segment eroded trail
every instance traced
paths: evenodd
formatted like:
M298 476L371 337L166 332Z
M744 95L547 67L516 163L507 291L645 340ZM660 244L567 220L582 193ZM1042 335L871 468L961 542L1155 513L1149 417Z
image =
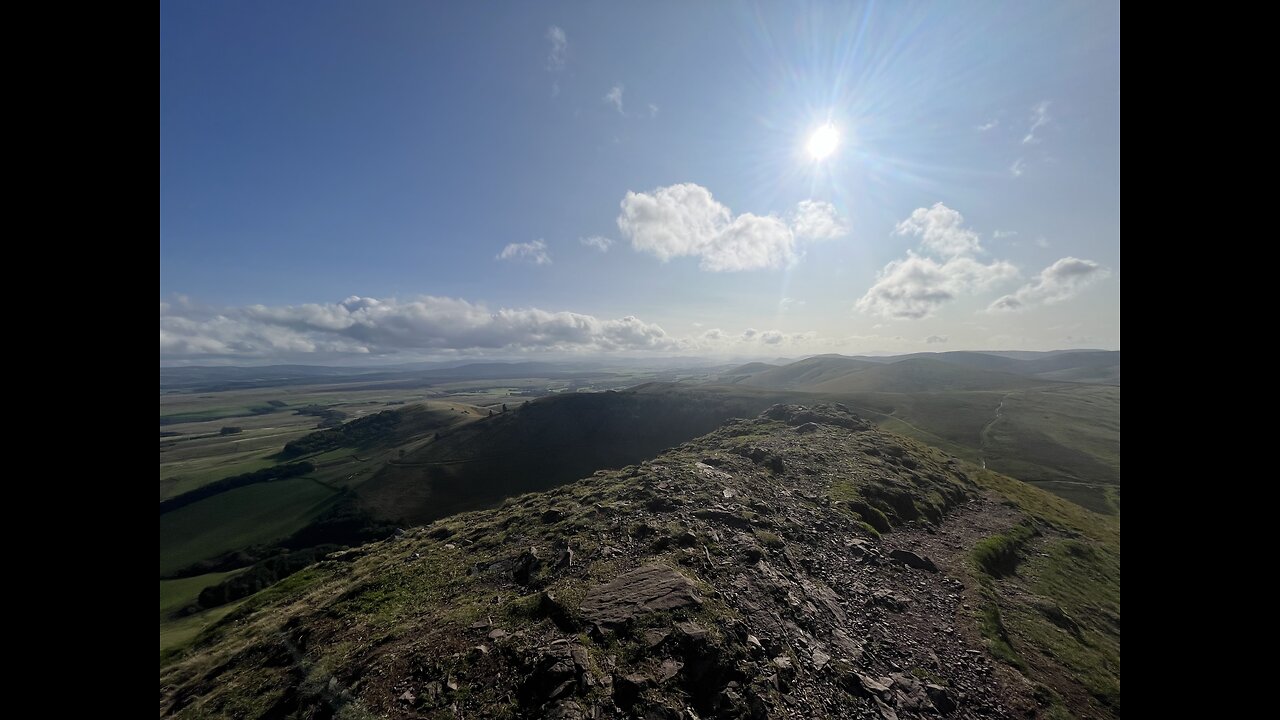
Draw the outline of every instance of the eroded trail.
M980 432L980 454L979 459L981 468L987 469L987 465L985 457L985 450L988 444L989 433L991 429L1001 418L1003 407L1007 398L1014 393L1006 393L1001 399L994 413L994 417L984 425Z

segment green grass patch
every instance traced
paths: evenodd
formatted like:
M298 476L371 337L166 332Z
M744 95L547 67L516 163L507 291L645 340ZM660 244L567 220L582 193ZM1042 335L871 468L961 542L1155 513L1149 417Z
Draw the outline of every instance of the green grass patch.
M160 516L160 574L164 575L196 562L251 545L267 543L288 536L321 514L336 498L335 492L304 477L245 487L217 495Z
M988 648L994 657L1012 666L1025 671L1026 667L1013 646L1003 619L995 589L988 583L981 588L983 602L978 613L979 631L988 641Z
M201 591L208 587L214 586L226 579L237 574L239 570L229 572L211 573L192 577L160 581L160 616L161 622L174 613L195 602Z
M979 542L971 551L971 559L977 569L992 577L1003 577L1014 573L1021 559L1020 554L1026 543L1039 534L1032 526L1024 524L1013 528L1007 532L989 537Z
M994 656L1022 670L1031 679L1046 687L1041 703L1047 717L1092 716L1120 716L1120 542L1118 517L1094 513L1034 487L989 471L971 473L979 483L997 490L1038 522L1058 529L1037 538L1027 524L978 543L971 555L982 598L978 622ZM1011 575L1011 564L1018 562L1016 576Z
M783 547L784 543L781 537L775 533L769 531L761 530L757 528L753 528L753 533L758 541L765 546L774 549L778 549Z
M1026 562L1023 571L1031 580L1031 590L1048 601L1010 613L1008 623L1015 636L1068 669L1099 703L1118 714L1120 705L1120 565L1119 556L1106 548L1073 540L1054 540Z

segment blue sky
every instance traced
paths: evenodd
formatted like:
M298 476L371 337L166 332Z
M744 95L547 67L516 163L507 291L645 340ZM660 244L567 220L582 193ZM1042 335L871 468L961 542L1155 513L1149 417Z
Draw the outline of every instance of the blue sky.
M428 357L640 353L777 357L829 352L1119 347L1119 10L1115 3L311 3L167 2L161 4L160 173L161 360L179 362L320 362ZM811 132L829 122L840 133L837 151L819 162L805 150Z

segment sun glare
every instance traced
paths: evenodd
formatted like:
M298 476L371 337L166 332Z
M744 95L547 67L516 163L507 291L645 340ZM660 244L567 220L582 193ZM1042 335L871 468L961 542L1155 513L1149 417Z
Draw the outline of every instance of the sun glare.
M832 124L828 123L815 130L811 135L807 143L807 149L811 157L817 161L822 161L831 155L836 149L839 143L839 132Z

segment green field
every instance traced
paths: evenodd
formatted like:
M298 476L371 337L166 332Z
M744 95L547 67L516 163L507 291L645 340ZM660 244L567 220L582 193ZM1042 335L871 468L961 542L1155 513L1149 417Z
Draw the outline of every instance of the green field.
M160 581L160 618L162 625L169 616L194 602L202 590L238 573L238 571L211 573L192 577Z
M164 575L201 560L251 545L278 540L298 530L325 510L337 496L334 490L307 478L294 478L235 489L160 516L160 574Z
M196 637L201 631L220 620L241 606L244 601L239 601L176 620L161 622L159 636L160 652L162 657L168 651L184 646Z
M341 412L348 420L424 399L423 389L351 390L340 386L327 385L230 391L211 394L169 394L160 396L161 431L179 434L160 438L160 501L222 478L274 465L272 457L288 442L314 431L321 419L315 415L297 414L299 408L316 407ZM241 428L241 433L221 436L220 429L227 426Z

